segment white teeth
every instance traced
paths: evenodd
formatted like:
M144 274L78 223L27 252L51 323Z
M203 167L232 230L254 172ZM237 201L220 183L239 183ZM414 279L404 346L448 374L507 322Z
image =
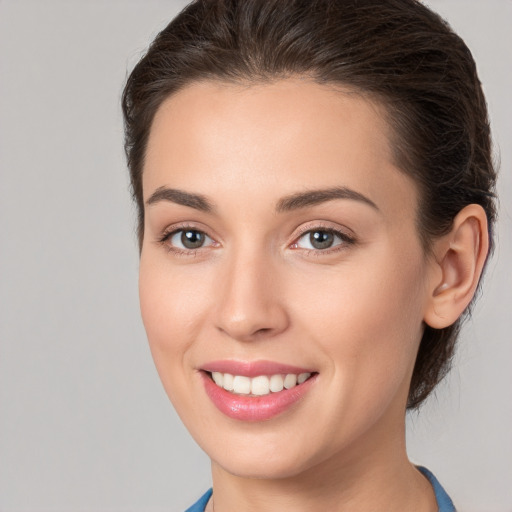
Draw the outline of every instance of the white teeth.
M297 382L298 384L302 384L304 382L309 378L311 374L309 373L302 373L298 375Z
M236 375L238 376L234 376L233 383L233 392L240 394L249 394L251 391L251 378L244 376L240 376Z
M233 382L234 378L233 375L226 373L225 373L223 377L223 382L222 386L225 390L232 391L233 389Z
M263 375L252 378L238 375L233 375L228 373L212 372L212 378L216 385L234 393L245 395L251 394L257 396L262 396L267 395L271 392L279 392L285 389L290 389L305 382L311 375L311 373L291 374L284 375L280 374L276 374L271 376L267 376Z
M251 393L254 395L265 395L269 394L270 390L270 385L268 376L259 376L251 379Z
M223 387L224 377L222 373L218 372L212 372L212 377L214 381L219 387Z
M283 390L284 386L284 381L282 375L274 375L270 377L270 391L273 392L278 392Z
M297 382L297 375L293 374L287 374L284 380L284 386L286 389L290 389L296 386Z

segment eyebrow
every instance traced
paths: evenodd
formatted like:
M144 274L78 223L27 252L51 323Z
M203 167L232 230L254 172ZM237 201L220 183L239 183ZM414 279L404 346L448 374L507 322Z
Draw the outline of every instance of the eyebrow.
M276 206L276 212L281 213L295 210L312 206L336 199L346 199L358 201L366 204L378 211L380 210L375 203L367 197L358 192L346 187L334 187L325 189L311 190L290 195L279 200Z
M173 189L162 186L155 190L155 192L150 196L146 202L146 205L150 205L162 201L166 201L171 202L199 210L207 213L211 213L215 211L213 204L203 195L188 192L176 189Z
M300 192L281 198L276 205L276 213L288 212L320 204L329 201L337 199L346 199L358 201L368 205L379 212L379 209L375 203L367 197L358 192L346 187L335 187L326 189L310 190ZM192 208L208 213L215 213L216 209L214 205L203 195L170 188L162 186L157 189L146 201L146 205L150 205L162 201L166 201L171 202Z

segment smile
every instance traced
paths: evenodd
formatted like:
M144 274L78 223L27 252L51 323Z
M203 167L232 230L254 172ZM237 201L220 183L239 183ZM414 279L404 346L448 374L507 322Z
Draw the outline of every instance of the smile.
M299 406L319 377L318 372L306 368L302 368L265 361L250 362L230 361L218 361L202 366L200 373L206 394L217 409L227 417L242 421L256 422L268 420L289 410Z
M235 394L243 395L262 396L283 391L283 389L291 389L298 385L302 384L311 377L312 374L308 372L297 374L290 373L286 374L275 374L270 376L264 375L260 375L252 378L242 375L233 375L229 373L212 372L211 377L217 386Z

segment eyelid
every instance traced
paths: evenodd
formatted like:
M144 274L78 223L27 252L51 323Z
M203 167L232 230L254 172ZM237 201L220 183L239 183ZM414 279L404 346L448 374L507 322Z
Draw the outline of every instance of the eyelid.
M338 226L334 226L324 221L319 221L315 223L311 223L301 227L298 232L294 237L294 241L292 244L292 250L299 250L308 253L314 253L317 255L324 255L342 250L351 245L355 244L357 240L355 234L350 229L346 228L344 229ZM341 243L325 249L310 249L302 248L297 246L299 240L307 234L316 231L322 231L331 233L338 237L341 241Z
M355 238L355 234L349 228L340 226L326 221L313 221L307 223L303 225L298 228L298 233L294 235L296 239L308 232L316 230L322 230L329 231L338 232L346 237Z
M157 243L165 246L169 252L172 252L179 256L194 256L197 252L219 244L214 237L209 234L207 230L203 229L192 223L184 222L169 226L158 236ZM186 230L202 233L214 243L193 249L181 248L170 244L170 239L176 234L183 231L188 231Z
M356 237L350 229L332 225L324 221L317 221L301 226L295 235L291 247L294 250L299 250L304 253L314 253L317 255L324 255L339 251L344 249L348 246L356 243ZM158 238L157 242L167 247L168 251L176 254L189 256L194 255L199 251L220 245L218 241L205 229L198 226L194 223L186 222L175 224L167 227ZM297 246L298 241L305 235L315 231L322 231L332 233L340 239L341 243L335 245L324 249L312 249L302 248ZM181 248L170 244L169 241L175 234L185 230L195 231L203 234L213 242L211 244L193 249Z

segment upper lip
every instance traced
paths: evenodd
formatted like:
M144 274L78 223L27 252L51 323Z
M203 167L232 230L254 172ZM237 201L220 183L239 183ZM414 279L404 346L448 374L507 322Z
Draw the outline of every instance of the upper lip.
M290 374L315 373L312 369L298 367L293 365L285 364L277 362L264 360L252 361L226 360L217 360L205 364L200 367L201 370L209 372L217 372L250 377L254 377L262 375Z

